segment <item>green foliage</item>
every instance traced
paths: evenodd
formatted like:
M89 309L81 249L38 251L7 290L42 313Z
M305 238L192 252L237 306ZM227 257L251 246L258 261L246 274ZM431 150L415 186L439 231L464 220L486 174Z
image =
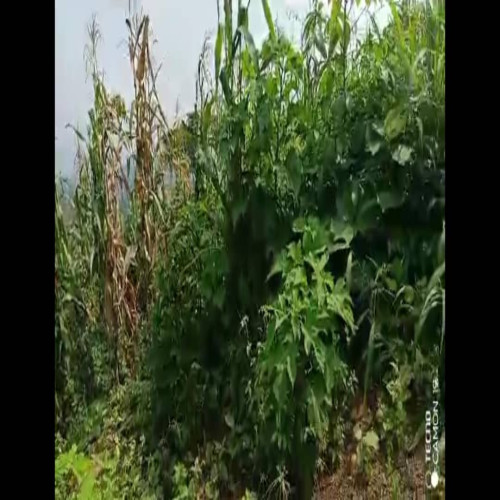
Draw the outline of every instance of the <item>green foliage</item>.
M356 437L358 441L356 451L358 468L363 475L370 476L374 460L376 455L379 450L379 437L372 429L363 434L359 428Z
M56 238L55 285L55 354L56 366L55 372L56 394L56 423L62 431L71 417L84 405L101 392L110 386L112 374L108 371L110 357L106 349L106 337L98 319L98 289L96 277L92 273L92 261L83 242L86 236L77 220L73 226L68 227L64 221L63 204L65 197L61 184L56 184ZM66 207L72 207L71 201Z
M157 499L157 495L148 483L154 478L149 478L149 482L143 479L139 463L140 459L139 455L120 457L107 454L89 456L77 451L76 445L73 445L70 450L56 456L55 471L55 499L75 499L79 500L94 499L110 500L118 497L129 496L146 500Z
M193 480L188 481L188 472L184 464L180 463L174 467L174 474L173 478L174 484L174 499L178 500L196 498L197 494L197 486Z
M160 490L159 457L147 447L145 433L150 427L148 420L152 414L148 404L150 390L146 384L135 382L115 389L107 401L95 401L78 419L74 419L68 433L68 442L74 443L68 448L65 441L59 439L56 451L56 498L95 498L110 499L124 496L128 497L148 499L158 498Z
M219 322L218 317L225 300L224 285L224 255L221 251L221 239L215 230L220 223L217 219L218 208L214 200L207 197L199 202L172 204L173 224L167 233L168 243L167 252L169 259L158 269L157 282L158 297L152 314L152 337L151 360L153 369L155 426L161 434L166 427L171 438L169 442L173 448L186 449L192 441L190 434L201 430L207 410L219 408L219 397L217 393L217 372L211 370L217 350L217 339L210 330Z
M383 437L387 437L387 445L389 456L394 449L406 449L407 445L405 441L408 435L407 428L408 423L405 405L410 398L411 394L409 390L409 386L412 378L411 370L409 366L405 365L400 369L393 363L394 372L387 383L386 388L389 395L389 399L386 403L382 403L380 407L378 416L382 423L382 432Z
M359 379L367 411L376 411L368 395L378 395L376 421L355 430L358 464L366 475L380 453L389 459L408 447L437 373L444 398L445 304L444 213L444 3L390 2L391 18L383 31L372 22L365 37L357 39L347 3L333 0L326 10L316 1L304 21L300 47L292 43L275 24L268 0L261 1L269 35L258 45L249 31L248 7L226 0L220 9L212 63L207 64L207 43L199 60L195 110L186 121L168 128L158 101L148 55L149 19L134 19L128 22L135 94L129 113L122 99L108 93L95 64L97 25L90 30L94 101L86 134L77 133L81 145L77 188L70 198L56 185L56 291L55 332L56 366L56 427L63 441L56 458L56 496L63 498L161 497L192 498L242 497L246 487L262 496L311 498L316 468L338 463L350 436L349 415ZM208 67L215 68L215 84L211 85ZM404 495L395 483L394 495Z
M188 469L184 463L180 462L174 466L173 483L173 498L177 500L185 499L204 498L211 500L218 500L221 496L220 492L224 490L224 486L228 480L228 473L221 455L224 451L223 446L219 443L209 443L206 448L204 455L196 457L192 465Z
M291 243L278 259L271 273L278 272L283 275L283 287L274 303L264 308L268 326L267 335L259 360L259 382L262 388L262 410L265 420L271 422L272 433L271 440L288 455L297 454L310 436L318 440L322 439L328 429L328 410L332 405L332 397L339 397L348 388L349 371L344 359L342 344L347 344L354 329L354 322L350 297L344 279L335 280L325 268L329 259L329 248L334 252L338 235L325 229L315 218L296 221L295 230L300 236L300 241Z
M245 493L241 498L241 500L256 500L257 498L256 494L252 492L247 489L246 491L245 489Z
M69 482L65 476L72 475L72 479L76 484L76 489L79 494L72 497L77 498L90 498L93 492L96 479L92 460L82 454L77 452L76 445L73 445L69 452L57 456L55 466L55 478L56 484L55 486L56 498L67 498L70 496L69 492L64 491Z

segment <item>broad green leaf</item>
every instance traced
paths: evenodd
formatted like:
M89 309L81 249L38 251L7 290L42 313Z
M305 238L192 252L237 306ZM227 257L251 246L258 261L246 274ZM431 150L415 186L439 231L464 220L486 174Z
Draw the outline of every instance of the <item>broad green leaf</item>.
M402 295L403 297L405 302L409 304L413 304L414 298L415 293L413 287L412 287L408 285L404 285L406 286L401 287L398 292L396 296L395 301L399 299Z
M291 340L298 340L300 337L300 324L301 324L299 319L298 314L294 308L294 312L292 314L291 321L292 333L292 337L290 338L289 334L286 335L285 338Z
M304 337L304 347L306 355L308 356L311 350L311 347L313 344L312 330L311 330L305 325L302 326L302 330Z
M323 58L325 59L328 57L325 44L323 39L321 36L315 35L315 45L318 50Z
M363 202L360 208L356 217L355 225L355 229L362 232L377 226L378 222L378 217L380 213L380 209L378 199L370 199Z
M274 338L276 329L276 325L274 320L273 320L269 322L267 330L267 338L266 340L269 345L272 345Z
M403 203L403 197L401 193L397 191L393 190L394 191L386 191L377 193L378 202L380 206L384 212L389 209L395 208L399 206Z
M244 27L248 29L249 24L248 23L248 12L247 8L240 5L238 9L238 28L240 27Z
M396 4L394 0L390 0L389 2L392 15L394 20L394 24L396 28L396 35L398 53L405 69L407 70L409 75L411 71L410 63L406 53L407 48L406 47L405 33L403 28L403 24L397 8Z
M376 155L380 149L383 143L381 140L370 140L366 145L366 150L370 152L372 156Z
M232 103L232 98L226 71L225 68L222 68L219 78L222 85L224 95L227 103L230 104Z
M329 37L328 56L330 60L334 57L336 47L337 47L338 43L341 38L341 27L340 23L337 19L335 22L330 21Z
M329 247L329 249L330 253L334 253L340 250L350 249L348 248L350 248L349 244L345 243L335 243Z
M377 434L373 431L371 430L366 433L366 434L363 438L363 442L368 446L375 450L376 451L378 451L379 447L379 438Z
M345 44L345 48L346 52L351 39L351 27L348 16L346 16L345 21L345 25L344 23L344 19L342 19L343 26L342 39L342 43Z
M274 41L276 37L274 24L272 18L271 11L269 5L268 0L262 0L262 4L266 21L267 23L270 35L270 38Z
M334 387L336 371L338 368L338 359L334 344L327 348L327 357L325 367L325 381L327 394L330 394Z
M344 284L339 280L335 286L334 292L328 296L328 305L331 311L340 317L351 330L355 329L354 321L351 302L350 296L343 290ZM342 290L339 288L342 287Z
M405 145L399 145L397 149L393 152L392 156L393 160L403 166L411 160L411 157L413 152L413 148L410 147Z
M445 272L445 262L443 262L434 272L430 280L429 279L428 290L430 291L434 288L441 279Z
M78 500L89 500L93 498L95 482L96 482L94 475L92 473L88 473L83 479L78 496Z
M397 284L395 280L391 278L386 278L385 280L386 286L387 284L388 289L394 292L397 290Z
M337 22L339 13L340 13L341 9L341 0L330 0L331 2L330 18L330 22L334 22L333 23Z
M406 125L406 116L400 107L397 107L390 110L386 116L384 124L384 130L385 134L389 140L393 140L404 132Z
M248 50L244 50L241 55L241 61L242 75L244 79L253 79L257 76L258 68L255 68L254 60L253 60L251 55Z
M404 297L406 302L410 304L412 304L414 300L414 297L415 293L413 287L409 286L405 286L404 289Z
M295 265L301 264L303 259L302 246L298 243L292 243L289 247L289 256L292 260Z
M308 415L308 419L310 423L312 429L317 438L321 433L322 429L321 420L321 413L319 403L316 398L313 392L311 391L308 401L307 411Z
M415 342L418 343L432 313L435 310L442 310L443 306L444 290L436 286L430 290L427 295L418 321L415 333Z
M343 240L349 245L354 237L354 231L351 225L345 223L341 221L333 219L331 223L331 229L334 234L334 241Z
M275 326L275 330L279 330L280 327L287 318L288 320L289 314L285 314L281 312L279 313L281 314L277 315L277 318ZM276 312L278 313L277 309Z
M315 272L319 273L324 270L325 267L328 262L329 258L328 254L323 254L317 262L317 264L315 267Z
M361 440L363 436L361 427L359 423L356 423L355 427L354 428L354 433L353 431L354 436L357 441L361 441Z
M269 279L276 274L280 274L284 271L286 262L286 255L282 252L275 261L268 275L267 276L266 280L270 280Z
M305 227L305 219L302 217L300 217L296 219L293 224L293 231L297 233L301 233L304 231Z
M233 429L234 427L234 418L232 414L230 413L226 413L224 419L225 417L225 421L229 428Z
M259 66L258 55L252 35L249 32L246 26L241 26L240 25L239 30L243 35L244 36L247 47L252 57L252 60L255 67L258 71Z
M299 268L294 268L290 273L289 275L294 286L301 286L299 285L307 286L307 278L305 270L303 267L297 267Z
M272 60L273 53L273 49L267 41L262 45L261 51L261 55L262 63L260 70L263 71L268 67Z
M384 129L384 125L382 122L378 121L374 122L373 121L371 128L368 128L369 131L372 131L376 133L380 138L384 138L385 134Z
M315 357L320 369L321 373L325 374L326 354L326 350L325 345L319 336L317 336L313 344L314 351Z
M306 255L310 254L315 255L322 254L325 250L327 248L329 236L323 227L319 227L314 230L305 231L303 237L303 250Z
M324 428L324 413L323 406L325 398L325 392L323 379L319 376L313 376L313 377L309 386L307 396L307 411L310 424L316 436L320 436Z
M286 377L283 371L280 371L274 381L273 386L273 390L276 400L280 406L282 405L286 398Z

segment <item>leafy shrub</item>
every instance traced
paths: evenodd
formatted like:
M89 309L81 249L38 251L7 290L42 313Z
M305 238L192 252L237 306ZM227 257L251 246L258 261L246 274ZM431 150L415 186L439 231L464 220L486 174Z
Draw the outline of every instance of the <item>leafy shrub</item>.
M382 402L380 406L378 416L382 424L382 436L385 438L389 456L393 455L394 450L405 450L409 444L406 442L408 435L408 422L406 409L406 405L411 396L409 388L412 377L411 369L408 365L404 365L400 368L393 363L394 372L390 376L386 386L389 398L386 403Z
M111 456L107 454L88 456L78 451L74 444L69 451L60 454L56 457L55 474L55 499L76 499L81 500L93 498L105 500L109 500L123 496L151 500L157 498L157 494L152 489L150 483L141 477L141 470L137 463L137 456L131 456L119 457L119 455ZM126 464L130 461L130 466Z
M270 425L272 442L289 457L300 460L300 464L295 464L295 473L298 481L311 481L316 457L316 441L324 438L328 428L329 417L328 410L332 405L332 399L348 390L350 373L344 359L344 350L354 329L351 301L344 279L336 279L325 269L329 258L329 251L336 249L336 234L331 235L315 218L296 222L295 230L301 237L300 241L291 243L280 257L273 271L283 273L283 286L275 302L264 308L268 324L267 336L259 359L260 383L262 387L262 410L265 421Z
M372 429L363 434L358 428L356 438L358 442L356 450L357 464L359 471L363 474L369 477L371 474L372 466L376 455L379 449L379 437Z
M74 419L68 433L68 441L74 443L67 449L66 441L59 437L56 442L56 491L60 492L62 498L99 498L108 499L126 496L137 498L157 498L161 491L160 472L160 458L157 452L153 451L146 441L146 436L151 426L150 387L147 382L132 381L125 385L114 389L108 400L97 400Z

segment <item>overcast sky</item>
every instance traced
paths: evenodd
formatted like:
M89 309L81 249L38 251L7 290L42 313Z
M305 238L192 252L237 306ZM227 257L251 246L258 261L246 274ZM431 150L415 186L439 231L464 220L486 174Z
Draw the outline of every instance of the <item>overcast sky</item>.
M55 168L65 176L71 176L74 170L75 140L74 133L64 127L69 123L84 129L87 122L87 113L92 103L92 89L85 72L84 47L88 41L87 26L95 12L102 36L98 52L99 66L104 72L106 85L109 90L120 93L129 102L134 92L126 46L127 28L125 22L128 11L128 0L55 0L55 121L56 151ZM163 64L157 83L159 95L168 118L173 118L178 102L181 115L192 109L195 96L195 76L198 59L206 32L215 33L217 24L217 0L136 0L137 8L150 16L150 24L157 42L152 51L156 62ZM273 16L292 37L298 38L301 26L290 19L289 12L294 12L303 18L308 9L309 0L268 0ZM249 14L250 29L257 43L267 35L267 28L260 0L251 0Z

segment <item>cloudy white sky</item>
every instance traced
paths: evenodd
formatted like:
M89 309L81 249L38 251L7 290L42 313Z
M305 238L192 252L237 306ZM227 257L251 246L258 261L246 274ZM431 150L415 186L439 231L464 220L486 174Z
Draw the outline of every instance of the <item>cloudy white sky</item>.
M75 135L64 126L69 123L84 129L92 99L91 84L86 78L84 56L84 46L88 42L87 25L95 13L102 35L98 56L100 66L104 71L106 84L109 89L122 95L129 101L133 91L126 45L127 30L125 20L127 16L129 0L55 0L55 128L56 170L67 176L72 176L75 150ZM156 63L162 63L162 69L157 82L159 94L168 117L174 117L177 103L181 114L192 110L195 94L195 72L204 37L207 32L215 33L217 23L216 0L136 0L136 8L150 15L152 29L157 42L153 51ZM278 24L292 36L298 37L300 26L289 17L290 11L302 16L308 11L309 0L269 0L273 16L278 19ZM250 29L257 43L267 34L267 28L260 0L251 0L249 12Z

